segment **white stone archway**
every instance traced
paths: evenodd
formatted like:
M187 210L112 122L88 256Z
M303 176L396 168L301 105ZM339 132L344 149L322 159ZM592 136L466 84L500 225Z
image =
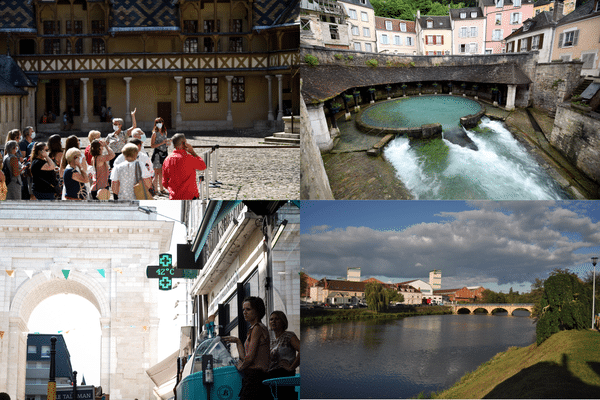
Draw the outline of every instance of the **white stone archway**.
M25 400L26 346L29 318L35 307L42 301L56 294L65 293L76 294L91 302L100 313L101 338L101 387L115 399L151 400L153 384L146 374L146 369L157 362L158 344L158 287L145 277L146 266L157 262L159 253L169 251L173 222L155 221L156 216L139 213L137 203L113 204L44 204L24 202L7 202L0 209L0 331L4 332L0 342L0 392L7 392L13 400ZM63 273L64 269L69 271L67 280ZM12 271L10 277L6 271Z

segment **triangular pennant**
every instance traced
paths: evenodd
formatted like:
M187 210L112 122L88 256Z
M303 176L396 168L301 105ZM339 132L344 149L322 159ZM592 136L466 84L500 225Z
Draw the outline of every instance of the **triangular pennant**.
M29 277L27 278L31 279L33 275L33 273L35 271L31 270L24 270L25 274Z
M4 333L4 331L0 331L0 339L3 339Z
M62 272L66 280L67 278L68 280L68 278L70 271L70 270L63 269Z
M43 270L42 272L47 279L50 279L51 277L52 271L48 270Z
M103 269L99 269L97 270L104 279L105 277L105 270Z
M148 330L147 326L143 326L144 333L145 332Z
M6 270L7 273L9 277L13 277L15 272L15 270Z
M122 268L113 268L114 271L120 274L123 274L123 272Z

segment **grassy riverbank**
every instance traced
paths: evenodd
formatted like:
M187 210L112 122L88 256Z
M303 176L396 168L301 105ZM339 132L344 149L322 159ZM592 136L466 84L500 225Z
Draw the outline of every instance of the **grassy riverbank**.
M393 319L397 319L414 316L452 314L450 307L438 306L421 306L423 307L397 308L392 308L386 312L377 313L367 309L311 309L301 310L301 325L315 325L356 320Z
M446 399L457 398L467 399L498 398L600 398L600 333L591 330L579 331L572 330L556 333L539 346L534 344L523 348L511 348L505 352L500 353L474 371L463 376L461 380L447 390L433 394L433 398L442 398Z

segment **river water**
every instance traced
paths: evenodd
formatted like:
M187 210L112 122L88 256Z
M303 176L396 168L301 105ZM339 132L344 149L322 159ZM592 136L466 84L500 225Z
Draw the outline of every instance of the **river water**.
M484 117L476 131L468 129L467 134L477 146L479 150L472 150L450 142L444 139L436 139L424 141L410 141L405 137L397 137L384 150L385 158L395 167L398 177L417 199L470 199L517 200L565 199L569 197L552 178L537 163L515 139L502 123Z
M400 320L384 322L363 321L332 324L315 327L303 326L301 330L303 363L301 397L308 399L412 398L422 392L429 393L450 387L466 373L475 369L498 353L512 346L524 347L535 342L535 326L527 316L509 316L505 315L446 315L411 317ZM529 314L516 311L517 315Z

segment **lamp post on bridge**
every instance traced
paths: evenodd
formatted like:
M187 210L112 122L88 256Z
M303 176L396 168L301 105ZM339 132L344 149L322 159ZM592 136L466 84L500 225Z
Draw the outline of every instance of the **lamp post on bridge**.
M592 263L594 267L593 274L593 294L592 298L593 302L592 307L592 326L591 324L592 329L594 328L595 308L595 267L597 263L598 259L598 257L593 256L595 257L591 257Z

